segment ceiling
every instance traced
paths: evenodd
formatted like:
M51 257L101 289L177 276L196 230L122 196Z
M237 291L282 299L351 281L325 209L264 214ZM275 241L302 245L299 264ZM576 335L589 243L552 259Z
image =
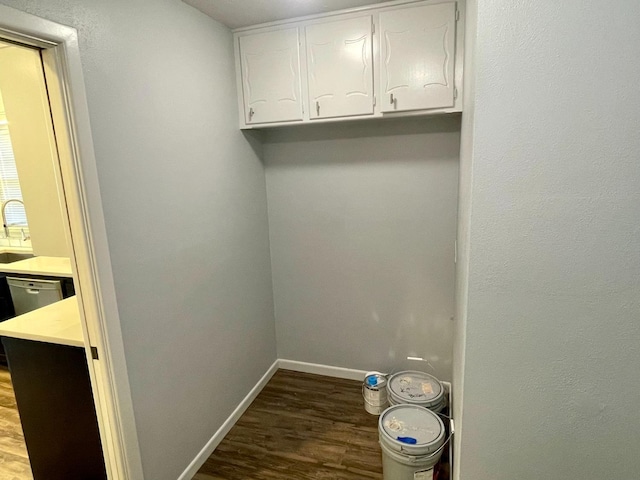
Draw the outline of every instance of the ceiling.
M194 7L218 21L231 28L236 28L296 17L379 3L385 0L182 0L186 3Z

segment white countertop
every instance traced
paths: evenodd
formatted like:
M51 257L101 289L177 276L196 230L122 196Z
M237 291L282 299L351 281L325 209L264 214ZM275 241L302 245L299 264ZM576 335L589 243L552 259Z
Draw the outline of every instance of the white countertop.
M0 335L9 337L79 347L84 347L84 341L80 321L79 309L76 296L68 298L0 323Z
M69 258L59 257L51 257L40 256L5 264L0 263L0 272L8 273L25 274L49 276L62 277L72 277L72 272Z

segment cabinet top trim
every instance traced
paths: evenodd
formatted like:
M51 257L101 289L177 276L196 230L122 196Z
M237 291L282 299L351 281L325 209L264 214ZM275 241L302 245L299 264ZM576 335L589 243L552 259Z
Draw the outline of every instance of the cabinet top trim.
M393 0L390 1L364 6L338 10L329 12L292 18L243 27L231 30L234 34L253 31L260 29L282 26L294 23L329 18L336 16L379 10L407 5L425 3L425 4L452 3L452 0L443 0L439 1L435 0Z

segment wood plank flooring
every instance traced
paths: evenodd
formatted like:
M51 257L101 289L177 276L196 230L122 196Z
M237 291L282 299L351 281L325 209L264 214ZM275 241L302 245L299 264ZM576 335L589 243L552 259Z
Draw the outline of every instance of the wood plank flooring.
M258 480L267 479L290 480L323 479L351 480L360 479L382 479L381 451L378 442L377 417L366 413L363 407L361 382L279 370L236 424L195 476L193 480Z
M0 480L31 480L33 479L24 440L9 371L6 367L0 366Z

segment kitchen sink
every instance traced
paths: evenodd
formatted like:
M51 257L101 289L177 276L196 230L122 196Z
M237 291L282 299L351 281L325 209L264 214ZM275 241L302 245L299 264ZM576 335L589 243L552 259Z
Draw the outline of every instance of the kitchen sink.
M3 252L4 253L0 253L0 264L7 264L26 259L31 258L35 255L26 253Z

